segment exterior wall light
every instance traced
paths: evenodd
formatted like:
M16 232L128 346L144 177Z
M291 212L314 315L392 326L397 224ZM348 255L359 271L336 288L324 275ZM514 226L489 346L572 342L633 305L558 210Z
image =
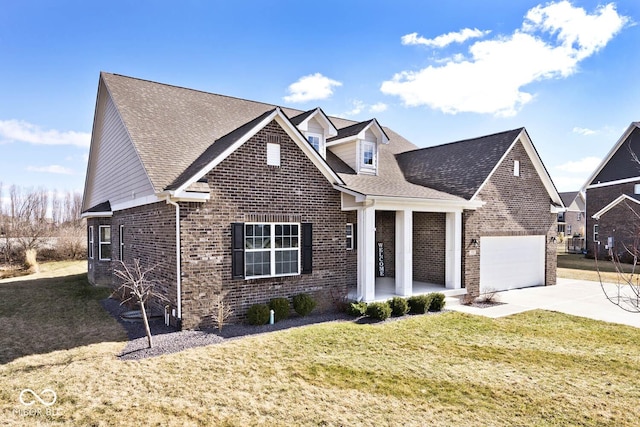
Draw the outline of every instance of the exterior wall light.
M475 239L471 239L471 246L475 247L475 248L479 247L479 243L477 239L473 238Z

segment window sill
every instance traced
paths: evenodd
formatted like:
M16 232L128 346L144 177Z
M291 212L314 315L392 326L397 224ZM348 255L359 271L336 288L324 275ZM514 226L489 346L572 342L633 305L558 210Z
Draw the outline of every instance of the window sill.
M249 281L249 280L264 279L270 279L286 277L300 276L302 274L300 273L292 273L290 274L271 275L255 276L245 277L244 280Z

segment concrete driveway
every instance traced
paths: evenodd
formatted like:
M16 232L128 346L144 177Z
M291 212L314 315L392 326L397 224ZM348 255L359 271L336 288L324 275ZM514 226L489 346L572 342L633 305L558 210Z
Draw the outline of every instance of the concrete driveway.
M534 309L541 309L559 312L604 321L628 325L640 328L640 313L632 313L625 311L607 300L599 282L558 278L556 286L544 286L504 291L498 294L499 301L505 304L484 308L461 305L452 299L447 299L447 309L494 318L506 316ZM606 285L608 290L613 291L616 287L613 285Z

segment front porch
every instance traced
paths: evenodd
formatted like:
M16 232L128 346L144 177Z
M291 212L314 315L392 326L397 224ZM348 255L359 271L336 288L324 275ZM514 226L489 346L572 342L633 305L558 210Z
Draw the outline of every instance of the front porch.
M417 281L413 281L412 286L412 295L419 295L437 292L443 293L447 297L457 296L466 294L466 288L448 289L443 285ZM396 285L395 278L391 277L378 277L375 281L375 292L374 301L386 301L392 298L400 295L396 294ZM355 287L349 290L348 299L351 300L358 300L357 289Z

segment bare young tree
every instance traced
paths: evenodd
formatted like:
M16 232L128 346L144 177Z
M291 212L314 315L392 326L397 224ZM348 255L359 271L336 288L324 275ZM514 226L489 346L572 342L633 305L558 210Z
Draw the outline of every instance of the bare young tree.
M640 313L640 272L638 272L638 261L640 257L640 213L625 200L623 205L629 216L631 228L622 226L613 231L618 235L613 237L608 253L614 268L617 280L615 284L607 284L603 278L598 264L599 248L594 248L596 267L601 286L608 300L622 309L634 313ZM630 141L628 147L632 161L640 168L640 159L631 147Z
M122 280L122 284L117 288L116 292L122 291L126 298L120 303L123 304L129 301L134 300L140 307L143 320L148 341L148 348L152 348L153 342L145 305L150 298L155 298L160 301L168 301L165 296L156 291L156 288L159 283L155 280L148 278L149 274L155 269L155 266L146 269L141 266L139 259L134 259L132 265L128 265L119 260L122 269L115 269L114 273L116 277Z
M215 327L220 331L222 331L222 329L227 320L232 316L234 312L229 304L227 304L226 299L229 291L224 291L224 292L220 290L214 297L213 302L213 308L212 319Z

